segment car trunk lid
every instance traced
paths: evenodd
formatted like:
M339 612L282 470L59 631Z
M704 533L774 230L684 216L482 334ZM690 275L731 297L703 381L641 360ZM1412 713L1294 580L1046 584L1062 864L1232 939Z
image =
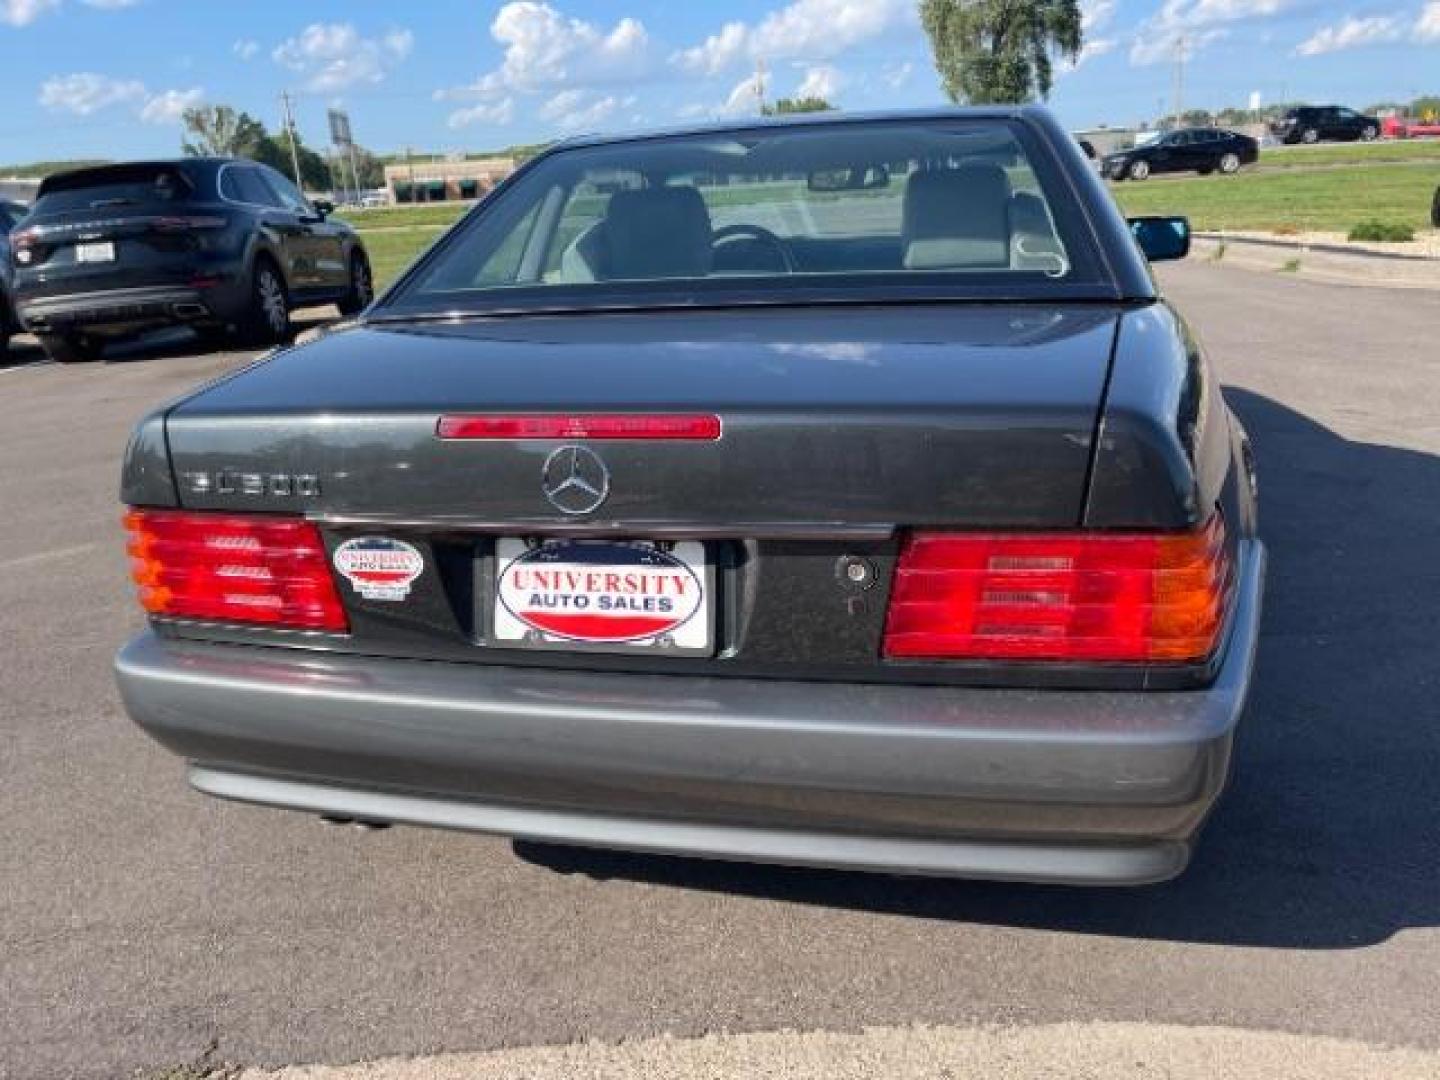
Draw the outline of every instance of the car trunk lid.
M769 526L1074 526L1080 521L1092 439L1115 334L1116 308L1105 305L944 306L609 314L358 327L285 353L191 398L172 412L166 425L183 504L198 509L302 510L313 515L501 528L610 531L682 526L741 536ZM436 428L443 416L577 412L715 415L724 423L719 440L441 439ZM584 516L556 505L545 493L545 461L570 442L589 446L609 473L604 503Z

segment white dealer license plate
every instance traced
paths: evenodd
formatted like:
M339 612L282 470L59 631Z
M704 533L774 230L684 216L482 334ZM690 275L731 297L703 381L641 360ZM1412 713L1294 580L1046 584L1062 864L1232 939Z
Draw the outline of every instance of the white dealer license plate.
M493 640L510 647L694 654L710 654L713 631L712 574L701 542L681 542L667 546L640 541L555 540L532 546L515 537L497 541L494 586Z
M114 262L116 257L115 246L113 242L97 242L93 243L83 243L75 245L75 262L80 263L107 263Z

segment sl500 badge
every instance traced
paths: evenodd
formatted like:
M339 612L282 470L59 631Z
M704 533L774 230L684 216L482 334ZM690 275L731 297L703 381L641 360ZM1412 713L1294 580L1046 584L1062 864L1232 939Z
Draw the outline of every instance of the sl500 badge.
M336 549L332 560L336 570L344 576L363 599L381 601L401 601L408 597L413 583L424 571L424 558L416 548L399 540L383 537L362 537L347 541Z

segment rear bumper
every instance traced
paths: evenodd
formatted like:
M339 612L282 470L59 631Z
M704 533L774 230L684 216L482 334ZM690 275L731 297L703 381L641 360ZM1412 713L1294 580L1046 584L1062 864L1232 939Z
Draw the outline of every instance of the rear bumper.
M602 674L319 655L138 637L116 659L120 690L131 716L154 737L192 762L191 783L225 798L354 818L476 830L542 840L756 861L1049 882L1135 884L1171 878L1185 867L1192 843L1226 780L1234 731L1246 701L1257 640L1264 553L1258 541L1246 542L1236 615L1219 679L1206 690L1154 692L1017 691Z
M243 308L245 297L242 289L224 284L212 288L154 287L109 290L55 296L17 301L18 319L28 330L39 333L58 333L131 329L233 319Z

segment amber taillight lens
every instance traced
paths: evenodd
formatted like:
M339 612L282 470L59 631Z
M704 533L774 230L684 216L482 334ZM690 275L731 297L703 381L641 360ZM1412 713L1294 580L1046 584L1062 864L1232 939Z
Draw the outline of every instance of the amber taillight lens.
M905 540L895 575L882 648L886 658L949 660L971 659L1092 662L1195 662L1207 659L1219 643L1233 580L1222 518L1217 512L1202 528L1180 533L994 533L914 532Z
M133 510L124 516L132 573L142 606L152 615L261 625L275 628L345 633L348 622L331 574L322 540L316 526L300 519L273 516L149 510Z

